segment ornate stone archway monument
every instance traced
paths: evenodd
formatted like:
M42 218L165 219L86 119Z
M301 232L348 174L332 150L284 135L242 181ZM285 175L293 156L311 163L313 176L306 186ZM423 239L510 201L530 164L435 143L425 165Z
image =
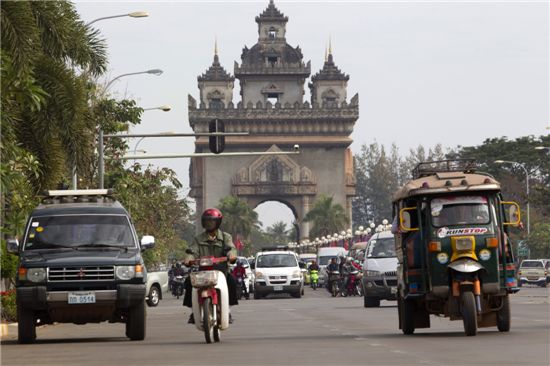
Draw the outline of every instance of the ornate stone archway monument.
M222 68L216 48L213 64L198 78L200 94L199 103L189 94L189 122L195 133L208 132L208 122L215 118L223 119L226 132L250 132L249 136L226 136L225 152L272 151L290 150L298 143L302 152L298 155L229 156L192 158L190 169L191 195L196 201L198 213L208 207L216 207L220 200L229 195L235 195L246 201L253 208L266 201L279 201L290 207L296 217L302 238L308 238L310 224L302 220L319 194L332 196L335 202L342 204L351 220L351 200L355 192L355 180L353 174L353 159L349 147L352 142L350 136L359 115L358 94L347 102L347 83L349 76L340 71L334 62L332 52L329 48L322 70L312 76L310 84L311 102L303 101L304 85L311 72L311 63L304 64L301 49L288 44L285 37L287 19L270 0L268 7L256 18L259 34L258 42L251 48L244 47L240 65L235 61L233 77ZM198 137L195 142L195 152L208 152L208 137ZM240 81L240 101L233 105L233 91L235 77Z

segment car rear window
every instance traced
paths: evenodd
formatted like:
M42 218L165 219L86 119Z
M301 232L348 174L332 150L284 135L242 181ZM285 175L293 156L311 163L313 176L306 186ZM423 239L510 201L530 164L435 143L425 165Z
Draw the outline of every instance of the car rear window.
M540 261L525 261L521 263L521 268L543 268L543 263Z

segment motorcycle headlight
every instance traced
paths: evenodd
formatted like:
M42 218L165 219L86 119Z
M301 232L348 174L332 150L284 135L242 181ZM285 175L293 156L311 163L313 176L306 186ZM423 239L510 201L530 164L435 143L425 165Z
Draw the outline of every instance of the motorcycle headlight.
M116 268L115 273L117 278L121 280L128 280L134 278L136 274L136 271L135 266L116 266Z
M379 276L382 274L379 271L369 270L366 271L366 276L370 277L374 277Z
M26 276L28 281L36 283L44 282L46 278L46 269L44 268L29 268L28 267Z

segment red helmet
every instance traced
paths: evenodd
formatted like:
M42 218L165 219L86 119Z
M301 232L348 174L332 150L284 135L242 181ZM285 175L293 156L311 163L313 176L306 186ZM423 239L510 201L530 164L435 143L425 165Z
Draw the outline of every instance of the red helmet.
M216 230L220 227L223 217L221 211L215 208L209 208L204 211L201 217L201 223L203 227L204 228L208 230ZM209 228L205 227L205 221L207 220L211 220L215 222L216 226L213 228Z

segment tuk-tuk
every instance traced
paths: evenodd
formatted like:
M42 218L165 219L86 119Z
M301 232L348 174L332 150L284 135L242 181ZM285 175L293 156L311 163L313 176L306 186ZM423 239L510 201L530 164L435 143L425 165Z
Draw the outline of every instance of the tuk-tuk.
M478 327L496 326L500 332L507 332L510 328L510 309L509 294L518 292L513 253L508 235L508 227L520 224L520 210L517 202L503 202L500 183L488 174L476 171L475 161L470 159L460 159L419 163L413 171L413 178L394 194L393 202L395 246L398 258L398 304L399 328L406 334L412 334L416 328L430 328L430 314L447 317L451 320L463 320L465 335L470 336L476 335Z

